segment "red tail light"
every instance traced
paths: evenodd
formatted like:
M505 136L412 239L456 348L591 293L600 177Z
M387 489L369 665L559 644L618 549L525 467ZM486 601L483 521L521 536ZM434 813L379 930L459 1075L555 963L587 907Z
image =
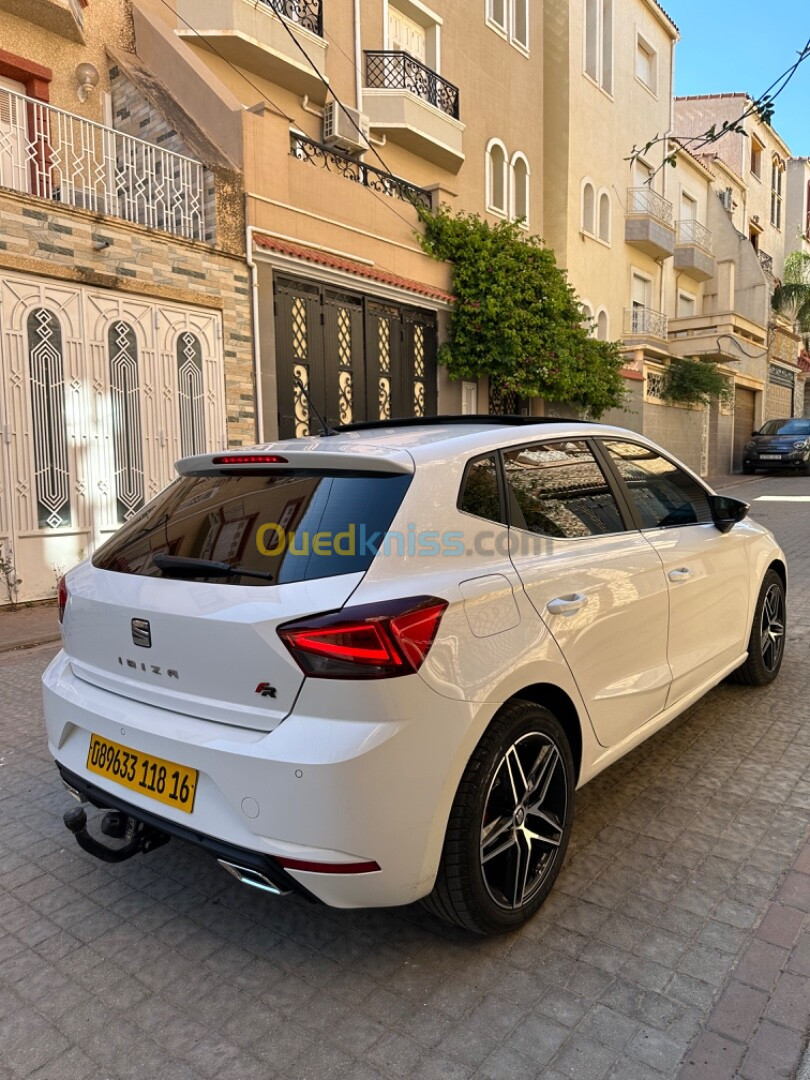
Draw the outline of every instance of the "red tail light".
M267 464L284 464L288 463L288 459L284 456L264 454L235 454L217 456L212 459L212 465Z
M65 577L63 576L59 578L58 587L58 616L60 624L63 622L65 610L68 598L68 592Z
M305 674L315 677L360 679L384 678L416 673L423 662L434 640L443 614L448 605L446 600L423 596L345 609L340 612L287 624L278 629L278 633Z

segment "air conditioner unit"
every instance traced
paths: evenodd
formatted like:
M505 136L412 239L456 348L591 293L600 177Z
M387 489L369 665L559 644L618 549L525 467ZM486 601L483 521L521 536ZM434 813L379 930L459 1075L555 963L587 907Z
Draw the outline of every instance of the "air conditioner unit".
M730 212L733 210L733 189L730 187L726 187L723 191L718 193L721 202L725 209Z
M368 149L370 124L367 116L352 108L343 108L335 99L325 105L323 120L323 140L325 144L349 152Z

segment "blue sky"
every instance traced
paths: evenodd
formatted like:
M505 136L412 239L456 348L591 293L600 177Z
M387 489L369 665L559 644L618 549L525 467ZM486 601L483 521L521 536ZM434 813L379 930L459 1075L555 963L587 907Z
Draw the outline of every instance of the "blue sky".
M810 38L810 0L688 0L661 0L663 6L679 28L682 37L676 49L675 89L677 95L746 91L756 98L796 59L796 54ZM776 101L773 125L795 156L810 156L810 61L809 57L800 67L785 91Z

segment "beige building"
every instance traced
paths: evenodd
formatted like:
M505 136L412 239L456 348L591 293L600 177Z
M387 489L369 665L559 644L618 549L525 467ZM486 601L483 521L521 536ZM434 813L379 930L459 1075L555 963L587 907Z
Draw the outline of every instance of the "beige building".
M810 255L810 157L791 158L787 165L786 234L786 254L798 250Z
M265 437L306 433L315 423L300 385L305 385L317 407L335 422L462 409L487 409L484 386L452 384L437 370L436 353L445 328L450 288L449 267L427 258L416 241L417 207L445 204L499 218L525 218L529 229L542 233L543 126L525 121L542 115L542 82L534 75L542 61L542 20L529 0L489 0L474 6L417 0L329 0L174 0L175 17L160 0L134 0L135 49L215 139L240 141L246 196L247 241L256 298L257 365L261 390L261 434Z
M0 491L0 603L52 597L59 575L134 514L172 478L174 461L185 453L218 448L255 438L248 269L245 264L242 188L238 167L177 105L133 54L132 28L126 5L115 0L18 2L0 3Z

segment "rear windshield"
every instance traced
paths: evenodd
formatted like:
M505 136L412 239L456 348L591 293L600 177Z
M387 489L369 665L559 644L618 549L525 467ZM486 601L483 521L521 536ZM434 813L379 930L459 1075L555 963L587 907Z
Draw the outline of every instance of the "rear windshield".
M123 527L93 555L92 564L100 569L152 577L166 576L237 585L257 586L300 581L365 571L375 555L411 481L408 475L275 470L271 473L222 474L180 477ZM207 560L251 573L241 574L185 563L180 560Z

